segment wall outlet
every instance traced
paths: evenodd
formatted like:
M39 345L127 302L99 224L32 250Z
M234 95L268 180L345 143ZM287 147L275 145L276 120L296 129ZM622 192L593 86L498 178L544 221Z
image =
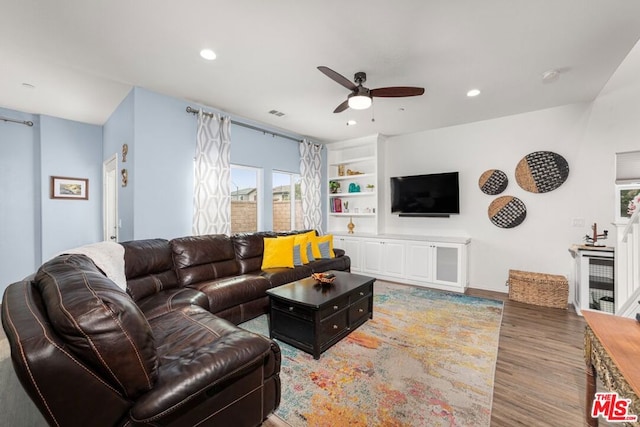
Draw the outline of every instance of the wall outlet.
M577 217L572 219L572 226L574 227L581 228L585 227L585 219L583 218Z

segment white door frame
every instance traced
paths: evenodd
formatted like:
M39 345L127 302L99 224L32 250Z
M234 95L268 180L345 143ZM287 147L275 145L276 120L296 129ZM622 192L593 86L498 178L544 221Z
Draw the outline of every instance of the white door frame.
M103 240L117 242L119 229L118 212L118 156L117 152L103 163Z

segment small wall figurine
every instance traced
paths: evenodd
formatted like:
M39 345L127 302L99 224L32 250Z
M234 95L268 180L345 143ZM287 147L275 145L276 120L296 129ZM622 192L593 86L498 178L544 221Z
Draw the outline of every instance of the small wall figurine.
M122 162L126 162L128 151L128 143L127 145L126 143L122 145Z
M121 171L122 183L122 187L126 187L128 182L128 173L127 169L122 169Z

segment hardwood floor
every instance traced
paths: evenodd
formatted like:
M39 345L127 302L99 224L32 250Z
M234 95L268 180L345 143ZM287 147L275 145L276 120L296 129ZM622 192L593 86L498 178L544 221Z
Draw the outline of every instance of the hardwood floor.
M510 301L506 294L469 288L466 294L505 301L496 370L491 425L495 427L510 426L585 426L585 364L583 354L583 341L585 322L572 308L565 310L541 307Z

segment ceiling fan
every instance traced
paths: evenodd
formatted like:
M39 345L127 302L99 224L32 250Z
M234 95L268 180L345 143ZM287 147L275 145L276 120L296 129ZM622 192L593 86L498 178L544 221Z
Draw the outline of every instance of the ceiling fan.
M405 87L403 86L372 89L365 88L362 84L366 82L366 73L362 72L357 72L354 76L354 80L355 84L340 74L325 66L318 66L317 68L328 77L350 90L351 92L346 100L339 105L334 111L334 113L340 113L348 108L359 109L366 109L370 107L372 103L372 97L403 97L424 95L425 88L415 87Z

